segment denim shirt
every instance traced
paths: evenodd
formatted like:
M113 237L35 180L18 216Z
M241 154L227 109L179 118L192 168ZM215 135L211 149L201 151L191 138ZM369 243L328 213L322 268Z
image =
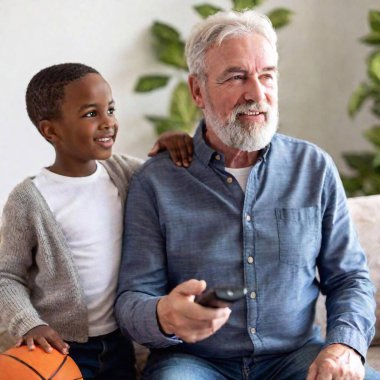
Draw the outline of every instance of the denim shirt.
M203 135L204 125L202 122L194 137L194 159L189 169L174 166L167 153L163 153L147 162L132 180L126 205L123 255L116 306L116 316L123 332L139 342L152 348L161 348L176 345L175 349L206 357L227 358L284 353L296 350L318 333L313 326L316 300L320 291L327 295L328 329L326 343L343 343L354 348L364 357L374 333L375 314L374 289L369 277L365 255L358 241L347 207L345 194L336 169L330 157L313 144L279 134L275 135L250 172L245 194L234 177L225 171L224 157L206 144ZM194 344L188 344L177 338L164 335L158 326L156 314L156 302L179 284L193 278L206 280L208 287L231 285L244 286L249 290L246 297L231 306L232 312L227 323L211 337Z

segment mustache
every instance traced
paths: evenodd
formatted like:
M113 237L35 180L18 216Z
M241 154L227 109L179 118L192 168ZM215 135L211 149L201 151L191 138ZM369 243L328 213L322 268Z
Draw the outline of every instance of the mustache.
M253 112L259 112L266 113L270 111L270 107L268 103L264 101L260 102L250 102L242 104L239 105L234 108L231 115L231 120L235 120L238 114L242 113Z

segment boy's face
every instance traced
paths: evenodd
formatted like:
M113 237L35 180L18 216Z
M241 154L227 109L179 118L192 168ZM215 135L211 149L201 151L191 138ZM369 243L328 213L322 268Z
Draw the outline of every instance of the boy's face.
M112 152L112 147L115 141L118 128L117 120L114 114L115 109L110 86L100 75L91 73L66 85L64 90L65 94L61 106L60 117L50 121L54 133L51 139L56 151L56 161L55 166L58 164L62 174L71 175L70 171L77 173L80 167L94 167L94 160L103 160L109 158Z

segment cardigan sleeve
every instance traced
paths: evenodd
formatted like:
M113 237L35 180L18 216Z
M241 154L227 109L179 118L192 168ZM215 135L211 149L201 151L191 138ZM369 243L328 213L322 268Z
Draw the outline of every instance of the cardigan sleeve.
M4 207L2 216L0 234L0 314L2 322L7 326L10 333L17 337L22 336L32 328L47 323L41 319L38 313L31 303L30 296L30 289L28 289L28 279L33 264L36 245L36 238L33 232L34 226L32 219L34 214L30 206L31 202L27 193L22 191L24 182L15 188L10 195Z

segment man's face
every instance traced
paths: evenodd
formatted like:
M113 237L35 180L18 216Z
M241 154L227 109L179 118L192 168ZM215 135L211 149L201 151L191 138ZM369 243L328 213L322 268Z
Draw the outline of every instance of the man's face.
M198 106L203 109L207 128L211 128L218 138L226 145L244 151L254 151L262 149L269 143L277 129L278 117L277 57L273 48L265 38L258 34L243 34L243 35L227 39L221 45L210 48L206 53L205 70L206 78L204 83L199 81L199 97L195 97Z

